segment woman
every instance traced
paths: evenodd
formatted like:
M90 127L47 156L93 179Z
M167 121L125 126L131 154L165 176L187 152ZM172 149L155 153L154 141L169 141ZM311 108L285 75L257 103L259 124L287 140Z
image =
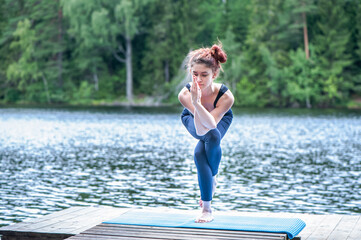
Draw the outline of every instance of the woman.
M187 84L180 92L178 96L180 102L185 107L181 115L182 122L190 134L195 138L199 140L194 152L194 158L197 169L198 179L201 195L200 205L202 208L202 214L194 221L200 223L213 221L211 202L217 184L216 177L222 154L220 144L232 121L233 117L231 108L235 99L232 94L225 85L216 83L214 81L222 69L220 64L226 62L227 56L223 50L221 44L214 45L210 48L202 48L189 53L188 69L192 77L192 82Z

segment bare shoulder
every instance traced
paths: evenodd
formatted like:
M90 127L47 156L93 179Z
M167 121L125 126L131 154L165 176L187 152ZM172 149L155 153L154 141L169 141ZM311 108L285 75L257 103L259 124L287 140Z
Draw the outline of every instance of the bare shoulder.
M224 97L233 101L234 101L234 97L231 91L230 90L229 88L224 94Z
M226 108L230 108L233 105L234 101L234 97L230 89L228 89L222 96L219 100L217 104L217 106L220 105L220 106L222 105L228 107Z

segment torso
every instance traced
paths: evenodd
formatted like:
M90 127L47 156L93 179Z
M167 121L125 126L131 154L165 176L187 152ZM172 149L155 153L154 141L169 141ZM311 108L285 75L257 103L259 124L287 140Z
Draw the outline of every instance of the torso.
M222 84L214 83L215 85L215 89L214 93L209 96L205 97L203 96L201 99L202 104L206 109L206 110L210 112L216 108L217 107L219 107L222 102L223 96L224 95L230 96L232 99L233 97L232 93L229 92L227 87L226 86ZM229 117L233 118L233 114L231 108L224 114L223 118L225 117ZM182 113L182 115L192 115L192 112L190 111L185 107ZM188 90L190 93L191 83L191 82L185 86Z
M214 93L208 96L202 96L201 99L201 103L207 111L211 111L215 108L214 105L216 99L220 89L222 85L223 84L218 83L214 83L215 89ZM190 83L189 83L190 85L192 84Z
M214 84L215 88L215 91L212 95L204 97L201 98L201 102L204 107L210 112L211 111L215 108L214 105L214 103L221 87L223 85L221 84L216 83Z

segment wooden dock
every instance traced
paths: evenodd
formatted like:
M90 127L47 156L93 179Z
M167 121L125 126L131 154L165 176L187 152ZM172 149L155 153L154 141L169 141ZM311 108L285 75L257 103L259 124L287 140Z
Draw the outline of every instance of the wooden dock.
M0 228L1 240L20 240L37 239L42 240L46 239L57 240L64 239L75 240L86 239L90 240L95 239L143 239L205 239L209 240L214 239L287 239L286 234L277 234L233 231L202 229L167 228L159 227L132 226L108 224L102 224L102 222L121 215L132 209L126 208L96 207L73 207L43 217L20 223ZM229 212L222 212L222 214L250 216L265 217L276 217L299 218L306 222L306 226L296 239L309 240L341 240L345 239L350 240L357 240L361 239L361 215L341 215L337 214L325 215L321 215L290 213L246 212L240 212L233 211ZM145 208L146 210L155 212L164 211L177 213L186 211L188 212L194 210L179 210L164 208ZM194 211L194 216L198 215L199 211Z

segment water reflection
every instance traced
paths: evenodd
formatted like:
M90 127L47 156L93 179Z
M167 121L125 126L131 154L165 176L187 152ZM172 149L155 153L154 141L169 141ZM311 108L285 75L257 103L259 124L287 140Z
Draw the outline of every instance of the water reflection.
M190 137L181 124L179 108L156 109L100 108L83 109L71 108L46 109L36 108L2 108L0 112L0 162L1 166L0 185L0 226L74 206L105 205L117 207L150 206L162 206L189 209L197 208L198 191L197 180L192 154L196 141ZM232 125L222 143L223 159L220 167L219 184L214 201L214 207L219 210L258 211L278 211L316 213L361 213L361 113L352 111L318 110L235 110L236 114Z

